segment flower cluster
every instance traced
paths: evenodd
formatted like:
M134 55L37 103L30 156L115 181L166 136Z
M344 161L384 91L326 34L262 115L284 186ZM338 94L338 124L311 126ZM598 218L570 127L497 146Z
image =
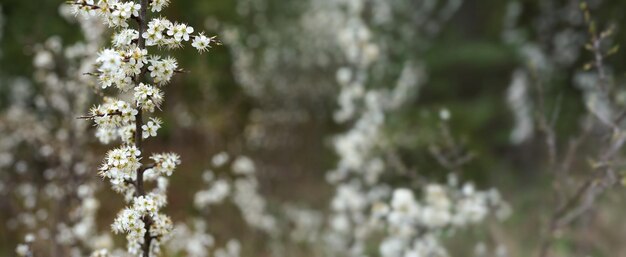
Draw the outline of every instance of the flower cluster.
M429 184L423 190L424 200L420 203L415 197L412 190L405 188L395 189L392 195L390 204L380 203L373 205L372 213L377 222L381 221L389 234L380 247L381 256L388 257L415 256L447 256L447 252L437 237L444 229L461 228L465 226L482 222L493 209L498 217L503 219L508 213L508 206L502 202L498 192L494 190L484 191L476 191L472 184L466 184L460 189L456 189L451 185Z
M228 198L238 207L245 221L251 226L271 234L276 233L276 219L266 211L266 200L258 193L258 182L255 175L256 169L252 160L245 156L240 156L236 158L231 162L231 157L224 151L213 156L212 160L213 168L218 169L227 168L229 163L233 178L217 178L214 172L210 170L205 171L203 178L209 185L209 188L199 191L195 195L195 206L199 209L204 209L221 203Z
M210 171L205 171L203 178L204 178L205 182L210 183L210 187L204 190L202 190L196 193L194 203L197 208L201 208L222 203L227 196L230 195L231 187L228 181L224 179L219 179L212 182L214 174Z
M19 244L16 248L16 252L18 256L23 257L33 257L34 255L31 248L31 244L33 243L35 239L34 235L30 234L29 234L25 236L24 242L23 244Z
M240 243L236 240L229 240L225 247L221 249L217 249L214 256L217 257L239 257L240 255L241 247Z
M149 195L134 197L132 206L123 210L120 212L112 225L112 229L115 233L119 233L123 232L127 233L127 240L130 242L136 242L128 252L137 253L141 249L134 249L143 243L145 233L147 228L150 228L150 236L159 238L167 235L169 231L171 231L173 226L171 220L166 216L158 212L166 203L164 196L150 193ZM149 222L150 226L146 228L146 219L143 217L150 217Z
M255 175L256 168L254 162L246 156L240 156L233 159L227 152L221 152L211 157L212 168L215 172L211 170L204 171L203 178L204 182L208 184L207 188L196 192L194 204L199 211L206 213L212 208L228 201L238 207L245 221L252 227L275 236L276 230L274 217L267 212L265 205L265 201L257 191L257 181ZM216 247L215 239L207 229L205 218L194 218L192 228L185 224L176 224L171 234L172 239L167 244L168 255L181 255L193 257L207 257L211 256L224 257L239 257L241 253L241 245L237 239L230 239L223 247ZM220 170L227 174L221 174Z
M154 154L149 158L155 162L155 166L151 169L155 172L163 176L170 176L176 167L176 166L180 164L180 158L178 154L172 153L163 153L161 154Z
M147 49L141 49L133 45L134 46L128 46L126 50L118 49L106 49L101 52L97 59L99 76L98 77L102 88L104 89L114 85L121 91L127 91L133 87L133 78L141 73L143 67L148 62ZM130 30L126 30L114 37L114 43L126 43L130 38L133 43L132 35L133 36L132 32L126 32Z
M138 18L141 6L131 1L126 2L115 0L97 0L97 5L95 0L76 0L69 2L75 7L74 12L95 15L101 15L110 27L128 27L128 20L132 17Z
M170 0L151 0L150 3L151 11L154 12L160 12L163 8L168 6Z
M103 128L112 128L119 127L133 123L134 123L137 111L132 105L125 101L112 98L105 98L103 104L95 106L90 110L90 114L94 121L97 126Z
M179 253L185 252L184 256L193 257L209 257L209 249L214 246L215 240L213 236L205 230L207 226L204 219L193 219L191 227L184 223L176 224L171 233L171 239L167 245L167 249L170 256L175 256Z
M153 86L141 83L136 87L134 89L134 96L137 101L137 107L141 107L144 111L154 112L155 108L159 108L163 100L163 94L160 89Z
M172 22L164 18L155 18L149 22L147 31L141 35L146 41L146 45L173 48L180 47L182 42L187 41L193 38L192 46L201 52L205 51L210 48L212 43L217 44L215 37L207 37L204 33L200 33L197 35L193 35L194 31L194 28L185 24Z
M142 138L146 138L151 137L149 136L155 137L157 133L156 134L157 130L161 127L162 122L160 119L156 118L152 118L146 123L147 124L142 126Z
M195 48L199 51L202 52L206 51L210 48L212 43L217 41L215 36L211 37L209 37L205 36L202 32L199 35L194 38L192 45Z
M131 104L125 101L107 97L102 104L92 107L89 113L97 126L96 136L102 143L107 144L110 142L119 138L125 143L129 144L134 142L135 124L135 119L138 112Z
M149 60L150 64L148 68L150 75L155 83L160 84L165 84L170 81L171 78L176 70L178 65L175 59L170 57L161 59L158 55Z
M92 182L100 181L88 169L95 166L94 155L83 150L91 144L91 138L82 136L90 132L90 126L86 123L72 119L75 114L87 112L92 101L94 78L83 73L93 71L98 50L102 45L102 33L105 26L101 21L77 17L67 8L60 8L59 13L66 21L80 26L83 40L69 43L58 36L51 36L46 41L32 45L33 73L30 77L15 78L3 76L10 98L6 102L6 107L0 113L0 173L0 199L12 207L2 209L10 217L2 221L8 234L13 234L12 238L20 240L19 234L26 233L24 241L15 248L15 256L35 256L49 253L52 248L71 256L88 256L95 245L100 245L106 233L99 235L95 225L99 203L93 196L99 188ZM40 179L34 179L35 172ZM0 16L0 28L3 21Z
M114 34L112 42L115 47L121 48L125 48L129 46L132 46L135 41L138 40L139 36L138 31L133 29L124 29Z
M104 162L99 169L100 175L111 180L111 183L115 185L123 183L126 181L130 181L134 180L135 171L141 166L140 160L141 152L134 146L124 146L116 149L110 150L107 154Z

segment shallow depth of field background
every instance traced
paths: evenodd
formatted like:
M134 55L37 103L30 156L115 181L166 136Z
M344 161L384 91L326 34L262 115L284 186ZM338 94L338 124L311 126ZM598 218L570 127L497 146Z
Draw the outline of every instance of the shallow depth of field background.
M166 99L161 115L166 123L157 138L146 143L148 151L170 150L181 154L182 164L172 178L166 212L176 221L196 212L193 208L193 194L202 187L201 173L211 165L211 156L223 151L251 156L257 166L261 192L268 200L270 209L284 202L324 210L334 190L325 180L325 173L335 167L337 158L330 145L333 136L347 129L332 120L338 90L332 68L278 66L275 76L284 76L287 87L275 88L259 85L263 93L251 94L237 81L233 58L237 50L225 44L212 50L208 54L198 55L190 48L173 51L182 67L191 72L177 75L165 91ZM464 2L436 37L414 42L424 45L425 51L412 51L424 66L427 80L407 106L388 118L386 131L407 137L399 139L398 155L421 174L444 182L445 172L429 154L428 144L438 131L439 110L446 109L451 113L450 126L452 131L477 157L465 167L462 178L474 181L479 187L496 187L513 207L512 216L493 230L508 245L511 256L532 256L537 246L540 231L552 211L550 175L546 170L546 152L541 134L537 131L522 143L511 143L510 136L515 126L514 117L506 102L508 89L515 69L524 63L516 46L506 43L502 36L506 30L505 15L511 0L470 0ZM32 47L54 35L60 36L63 42L72 43L80 38L79 28L58 15L59 0L0 0L2 16L0 44L0 113L9 107L11 81L16 78L32 79L33 69ZM264 29L276 27L276 41L260 36L254 16L258 9L248 12L239 7L237 0L174 0L165 13L170 17L215 34L233 28L238 29L241 43L253 51L260 51L269 45L298 53L304 46L293 43L279 33L294 33L289 29L306 7L305 0L263 0ZM626 256L626 234L624 190L617 187L601 197L593 211L574 224L555 244L554 251L567 257L569 253L587 253L591 256ZM579 50L568 68L559 68L545 86L548 93L548 105L553 106L558 98L561 110L556 126L557 138L565 139L574 134L585 109L581 91L573 86L572 77L592 57L587 51ZM536 42L541 49L558 54L559 48L552 30L540 31L538 23L551 23L554 30L566 25L559 23L557 9L578 3L565 0L520 1L521 13L517 29L529 40ZM219 240L237 236L243 244L243 256L270 256L262 234L244 225L235 208L219 208L210 215L211 229ZM601 25L616 24L615 44L626 43L625 18L626 2L614 0L592 5L592 13ZM105 186L99 193L103 204L99 214L99 226L106 229L122 205L122 199ZM20 239L17 232L6 227L9 217L0 210L0 256L14 256L14 246ZM626 54L619 52L608 60L618 88L626 71ZM468 232L449 242L451 253L455 253L454 244L464 245L464 237L473 238L472 232ZM100 158L107 149L94 141L88 150ZM292 253L307 257L307 246L296 246ZM396 82L391 80L375 82L382 87ZM586 160L578 160L575 165L587 165ZM570 28L576 31L585 31L584 26ZM471 256L456 252L456 256Z

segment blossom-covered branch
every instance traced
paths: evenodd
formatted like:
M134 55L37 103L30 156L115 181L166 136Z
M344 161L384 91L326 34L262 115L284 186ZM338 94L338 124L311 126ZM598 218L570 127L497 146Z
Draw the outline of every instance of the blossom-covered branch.
M124 195L129 205L119 213L112 226L113 233L125 233L128 241L127 252L133 255L148 257L157 256L160 251L160 246L167 237L173 225L169 217L159 212L166 204L167 179L180 163L180 157L173 153L153 154L148 158L154 162L147 164L141 164L145 161L142 140L155 136L162 123L161 119L152 116L144 123L145 116L155 112L163 104L164 96L161 87L169 83L174 73L181 72L174 57L150 56L147 47L152 46L171 48L181 47L184 42L193 39L192 46L202 53L219 42L213 37L208 37L203 33L194 34L194 28L185 24L171 21L164 18L155 18L150 20L149 12L159 12L169 4L169 0L142 0L138 3L131 1L105 0L78 0L68 2L79 14L97 16L104 19L109 27L116 29L111 46L99 52L97 59L97 70L87 74L96 76L102 89L115 88L121 93L117 96L105 97L103 103L92 108L89 114L78 118L92 119L97 127L96 135L104 144L118 139L122 142L121 146L107 152L105 159L99 170L100 176L109 179L114 190ZM150 190L146 185L146 181L156 181L156 187ZM95 251L94 256L108 255L106 250ZM131 28L128 19L134 20L137 24L136 28ZM150 80L145 79L149 75Z

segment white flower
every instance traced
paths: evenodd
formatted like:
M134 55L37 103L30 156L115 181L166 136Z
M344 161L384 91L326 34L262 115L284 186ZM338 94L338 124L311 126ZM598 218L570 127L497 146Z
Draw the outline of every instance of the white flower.
M116 135L115 130L110 128L111 127L98 127L96 130L96 136L99 140L100 142L104 144L108 144L109 143L117 138Z
M116 70L120 68L122 63L123 57L120 53L112 49L106 49L101 52L96 60L100 65L99 70L101 72L110 72Z
M190 37L190 34L194 32L194 28L185 24L175 24L170 28L168 30L166 35L173 36L176 41L179 42L183 41L188 41Z
M392 209L387 218L390 226L394 228L399 235L411 235L415 233L415 226L419 217L421 208L415 199L412 191L404 188L401 188L394 190L391 202L391 209Z
M127 208L119 212L111 227L114 233L130 232L127 239L132 240L137 240L142 239L143 235L145 232L145 227L144 223L141 219L143 214L135 209Z
M440 108L439 115L440 119L444 121L448 121L450 119L451 115L450 111L446 108L442 108L441 110Z
M147 50L138 48L139 47L134 47L125 54L127 62L125 62L123 66L125 73L132 76L137 75L141 73L141 69L147 61Z
M136 67L131 66L124 62L125 58L120 52L113 49L106 49L101 52L96 60L98 64L98 71L100 72L99 79L103 89L115 84L122 91L128 90L132 84L132 78L126 75L135 73L132 69ZM136 62L129 62L132 64L136 64Z
M406 242L398 238L388 238L382 242L379 248L380 254L383 257L402 257L403 252L406 247Z
M214 254L215 257L239 257L240 255L240 249L241 247L239 241L231 239L227 244L225 248L226 249L217 249Z
M146 46L161 45L168 45L169 43L164 37L165 30L172 28L174 24L166 19L160 18L151 20L148 24L148 29L141 36L146 39Z
M150 118L152 119L146 123L147 124L142 126L143 133L142 131L142 136L143 138L147 138L151 136L155 138L157 134L157 130L161 127L161 122L159 119L155 118Z
M125 47L130 46L133 42L133 40L137 40L139 38L139 34L137 30L131 29L124 29L115 34L113 38L113 45L117 47Z
M142 216L148 215L149 216L153 217L157 216L159 208L163 207L164 203L159 204L155 199L155 195L151 194L150 195L140 196L134 198L133 203L133 210L137 212Z
M254 163L253 163L251 159L245 156L240 156L233 162L232 167L234 173L244 175L250 175L254 173L255 169Z
M160 57L155 56L149 61L151 65L147 68L150 72L150 76L153 78L154 82L162 85L168 83L173 75L176 69L178 64L174 58L169 57L165 59L160 59Z
M230 193L230 185L225 180L221 179L214 182L210 188L206 190L199 191L195 194L194 203L197 208L202 208L209 205L221 203Z
M215 37L210 37L212 38L207 37L202 33L199 34L199 35L195 37L192 43L192 47L196 48L199 52L203 52L209 50L207 49L211 47L211 44L213 41Z
M212 163L215 167L219 167L225 164L229 160L229 156L228 153L224 152L220 152L212 157Z
M94 0L75 0L75 4L71 5L73 6L73 12L75 13L79 13L87 15L90 15L94 13L94 11L92 8L92 7L94 4Z
M117 131L119 136L123 143L130 144L134 143L135 137L134 138L136 128L134 124L128 124L128 125L120 127Z
M169 5L169 0L152 0L150 3L152 13L153 12L159 12L161 11L163 7L165 7Z
M489 211L486 198L479 194L473 196L462 199L456 204L456 212L453 220L457 225L462 226L468 223L477 223L483 220L487 215Z
M140 151L134 146L125 146L123 147L114 149L109 151L107 154L104 162L99 169L100 171L100 175L110 179L113 184L120 184L127 180L133 180L135 171L142 165L139 162Z
M30 249L28 245L24 244L19 244L16 248L16 252L18 255L19 256L28 256L30 252Z
M331 205L332 208L337 211L357 211L361 210L365 207L367 203L364 195L359 189L352 185L344 184L345 185L340 185L337 189L336 197L332 200Z
M155 165L154 170L158 173L163 175L170 176L176 167L176 166L180 164L180 158L177 154L171 153L167 153L163 154L154 154L149 158L152 159L155 163Z
M443 186L436 184L430 184L426 186L425 190L426 201L428 204L441 209L447 209L451 207L451 202L447 195L445 188Z
M117 2L112 4L112 12L108 15L105 16L110 27L117 27L119 26L124 27L128 27L127 19L133 17L139 17L139 12L141 7L140 4L136 4L133 2Z
M172 230L173 226L171 219L167 216L162 214L159 214L153 217L153 223L151 224L150 231L150 235L154 237L161 237L167 234Z
M140 83L139 86L135 87L134 91L134 97L138 107L140 107L144 110L151 111L149 112L154 112L155 108L159 108L163 100L163 94L160 89L153 86Z
M438 208L428 205L423 207L421 211L420 222L424 225L430 228L440 228L445 226L449 224L452 220L452 216L449 210L445 209Z
M35 236L31 233L30 233L26 235L24 240L26 243L30 243L34 242L35 238Z
M123 126L135 122L135 116L138 111L125 101L118 100L111 98L105 98L105 103L101 105L95 106L91 108L90 113L94 117L93 119L96 125L100 127L107 127L107 128Z
M93 253L89 256L92 257L108 257L110 256L109 253L107 249L102 249L91 252Z

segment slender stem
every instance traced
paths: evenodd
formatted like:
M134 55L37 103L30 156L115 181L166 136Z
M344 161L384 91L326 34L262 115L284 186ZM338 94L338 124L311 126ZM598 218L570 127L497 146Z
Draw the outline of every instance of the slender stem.
M589 209L595 198L603 189L597 189L596 184L600 181L613 177L613 165L611 162L616 154L621 150L626 141L626 137L622 135L617 139L613 139L611 144L607 145L602 154L599 156L602 172L595 171L599 167L593 167L594 175L588 177L582 185L577 188L574 194L568 197L559 194L561 180L565 179L563 174L569 171L574 155L578 149L580 142L585 139L587 135L591 130L591 125L588 125L578 139L571 141L569 150L555 178L555 194L561 198L565 198L560 208L557 208L550 219L547 233L540 244L539 257L547 257L555 239L555 234L560 228L565 226ZM586 23L589 27L591 50L594 56L594 63L599 79L597 86L601 94L609 104L612 110L613 105L609 97L610 93L610 86L607 82L607 77L603 63L604 57L601 47L602 41L605 36L597 34L590 19L589 11L584 4L583 11ZM620 124L626 113L619 115L613 124L605 124L616 128ZM595 112L590 112L591 115L598 116ZM553 161L556 158L551 158L551 168ZM609 186L615 182L608 181ZM540 97L540 104L544 101ZM599 121L604 121L599 117L597 117ZM555 137L552 130L552 137ZM585 199L590 199L585 202Z
M122 112L117 111L117 112L108 113L104 114L88 115L80 116L75 119L93 119L97 117L112 116L118 115L122 115Z
M139 49L145 49L145 40L141 35L146 31L147 11L149 0L140 0L140 16L136 20L138 24L138 31L139 37L137 42ZM142 140L143 112L141 107L137 104L137 114L135 118L135 145L143 157ZM144 241L142 247L143 253L143 257L150 257L150 247L152 239L150 235L150 228L152 221L149 216L145 216L141 219L144 222L146 231L144 235ZM142 166L136 170L136 196L141 196L145 195L143 176L144 168ZM146 70L142 69L139 75L135 78L135 82L139 81L144 77Z
M593 36L593 51L595 60L596 68L598 72L599 81L598 85L601 92L604 94L608 95L608 89L606 75L603 63L604 59L604 57L601 48L601 38L599 38L595 36Z

